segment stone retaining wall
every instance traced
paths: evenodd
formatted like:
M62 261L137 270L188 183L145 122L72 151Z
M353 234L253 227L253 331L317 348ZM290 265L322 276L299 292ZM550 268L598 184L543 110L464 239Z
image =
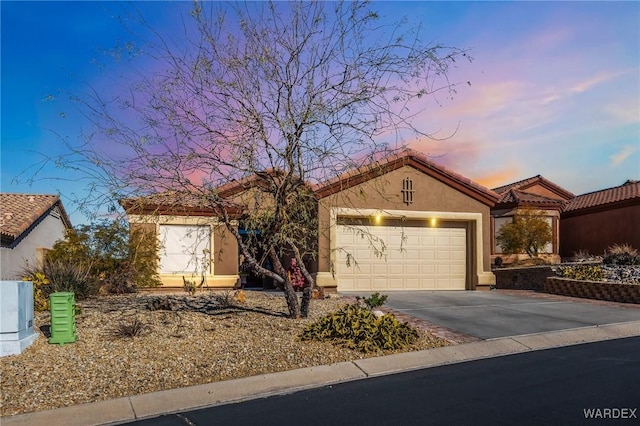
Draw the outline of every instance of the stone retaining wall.
M640 304L640 285L602 282L572 280L567 278L551 277L546 279L543 291L547 293L567 296L628 303Z
M517 289L542 291L544 287L547 278L555 275L550 266L544 264L543 266L504 268L499 268L492 271L496 277L496 288L501 289Z

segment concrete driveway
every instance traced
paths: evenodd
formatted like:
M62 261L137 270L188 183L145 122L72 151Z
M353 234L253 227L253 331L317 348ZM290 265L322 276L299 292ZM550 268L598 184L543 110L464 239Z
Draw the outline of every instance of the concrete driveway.
M427 291L385 292L388 296L386 307L462 333L484 339L488 339L570 329L589 326L609 324L640 320L640 305L631 305L623 307L619 304L594 302L575 298L557 297L541 297L531 292L523 291L516 294L512 291L507 294L497 291ZM347 295L359 295L366 296L372 293L343 293Z

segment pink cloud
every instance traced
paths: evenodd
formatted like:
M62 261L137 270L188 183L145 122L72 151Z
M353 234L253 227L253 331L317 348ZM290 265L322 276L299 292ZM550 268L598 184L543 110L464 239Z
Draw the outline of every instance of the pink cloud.
M514 165L507 165L494 170L476 175L474 178L476 182L488 188L493 188L519 180L521 178L522 172L520 168Z

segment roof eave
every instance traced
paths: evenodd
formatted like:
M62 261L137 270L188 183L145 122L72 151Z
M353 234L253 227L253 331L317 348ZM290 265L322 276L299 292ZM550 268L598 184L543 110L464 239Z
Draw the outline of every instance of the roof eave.
M318 200L363 183L371 179L385 174L398 169L404 166L410 166L436 179L482 203L492 208L499 201L499 195L492 191L487 189L483 191L480 187L476 188L471 182L467 183L449 176L448 171L418 157L413 155L409 155L400 157L374 168L373 169L370 165L363 167L367 169L356 174L347 176L339 180L330 183L326 185L317 187L314 191Z

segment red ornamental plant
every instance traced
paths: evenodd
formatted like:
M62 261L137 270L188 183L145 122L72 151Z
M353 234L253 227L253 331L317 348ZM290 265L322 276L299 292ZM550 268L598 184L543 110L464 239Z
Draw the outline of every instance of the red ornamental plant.
M293 287L296 291L300 291L303 289L305 280L303 275L301 269L297 263L297 261L294 257L291 261L291 266L289 272L289 278L291 283Z

